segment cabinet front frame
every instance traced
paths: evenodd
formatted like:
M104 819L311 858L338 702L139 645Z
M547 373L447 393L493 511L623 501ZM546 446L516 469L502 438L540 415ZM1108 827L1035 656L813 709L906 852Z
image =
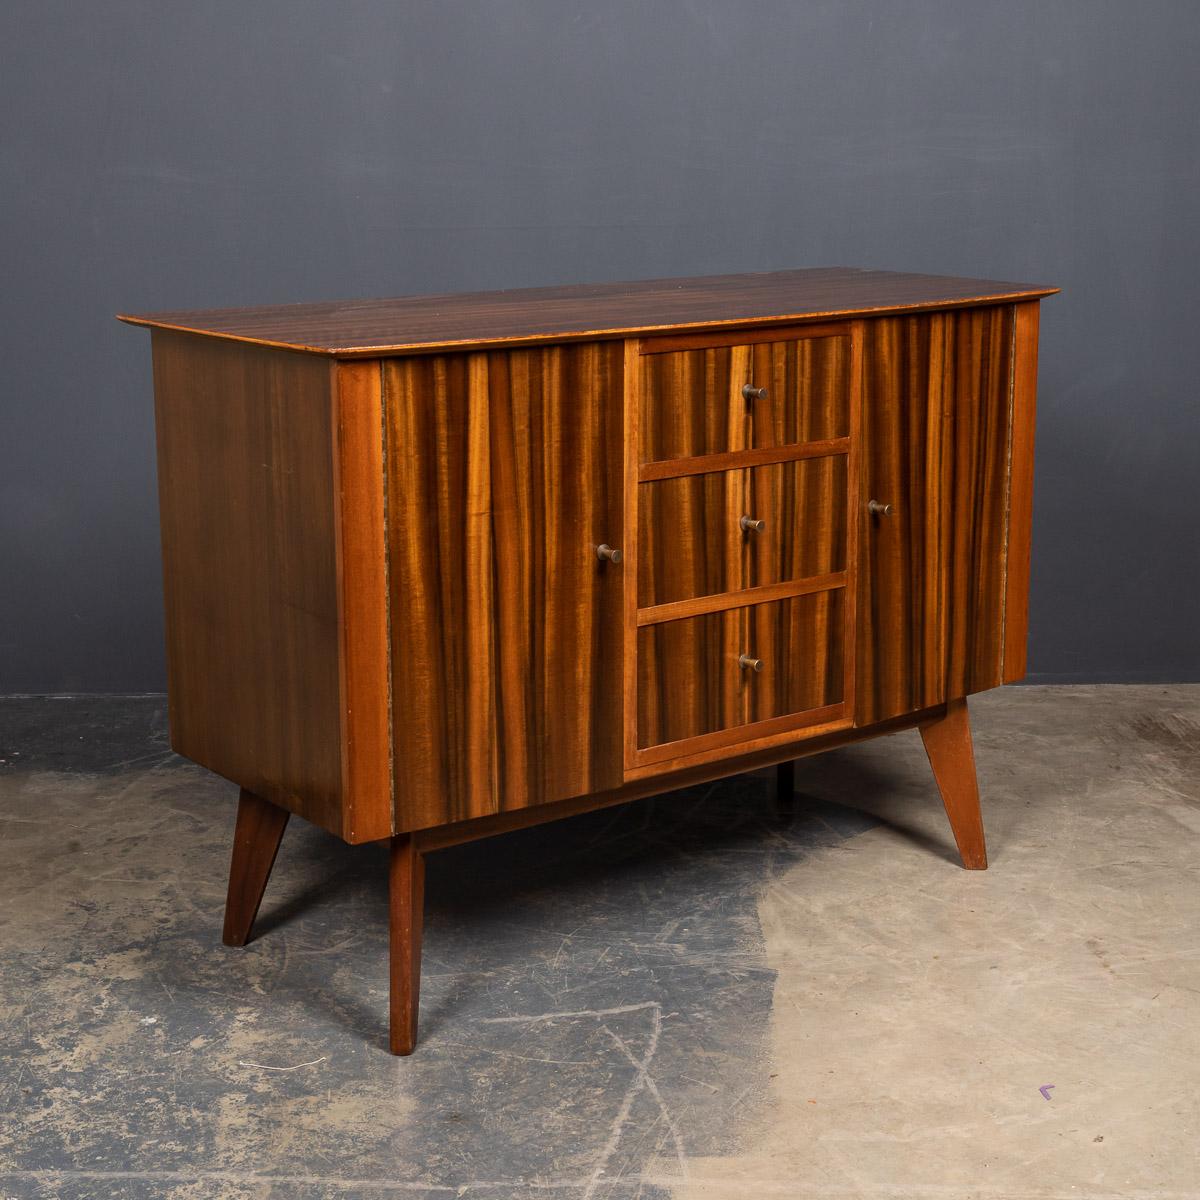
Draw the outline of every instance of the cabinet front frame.
M623 673L624 773L627 780L655 775L739 753L762 749L851 727L854 722L859 541L863 510L860 453L864 319L850 321L656 337L626 339L624 381L625 414L624 447L625 560ZM677 475L738 468L837 454L847 456L845 570L816 580L802 580L638 610L638 508L640 483ZM649 621L714 611L834 588L843 590L843 686L841 703L741 725L644 748L638 746L638 629ZM848 386L849 436L825 441L759 448L649 463L640 462L641 359L644 355L723 346L792 341L835 336L849 338L850 362Z

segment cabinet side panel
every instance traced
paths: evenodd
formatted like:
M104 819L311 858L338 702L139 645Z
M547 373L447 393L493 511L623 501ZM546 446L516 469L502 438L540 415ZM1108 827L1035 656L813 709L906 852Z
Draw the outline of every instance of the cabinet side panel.
M622 546L622 412L623 344L619 342L385 361L396 828L401 831L545 803L618 786L622 779L622 567L599 560L596 545Z
M1012 404L1012 440L1009 506L1003 678L1005 683L1018 681L1026 675L1033 495L1033 480L1039 317L1040 302L1034 301L1015 305Z
M178 753L338 834L342 832L338 662L339 658L330 369L323 359L156 330L153 343L171 738Z
M942 370L948 316L936 314L915 317L866 320L864 342L862 437L863 485L856 510L860 522L859 621L856 724L862 726L942 703L945 693L945 568L943 552L943 471ZM865 508L870 499L893 506L889 516L871 517Z
M1011 372L1013 341L1013 307L1007 306L963 311L945 315L953 330L952 345L944 365L947 412L947 482L949 505L947 698L952 698L999 686L1003 678L1011 427Z

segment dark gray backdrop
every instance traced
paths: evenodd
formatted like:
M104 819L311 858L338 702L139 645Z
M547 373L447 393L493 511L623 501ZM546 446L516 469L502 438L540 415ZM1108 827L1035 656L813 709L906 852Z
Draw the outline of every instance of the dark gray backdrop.
M113 322L115 311L217 306L821 265L852 265L1057 283L1066 290L1043 305L1030 668L1035 680L1200 680L1200 337L1197 326L1200 3L1095 0L986 3L877 0L761 3L543 0L419 3L412 0L36 3L0 8L0 233L3 249L0 487L0 692L151 691L164 687L148 335Z

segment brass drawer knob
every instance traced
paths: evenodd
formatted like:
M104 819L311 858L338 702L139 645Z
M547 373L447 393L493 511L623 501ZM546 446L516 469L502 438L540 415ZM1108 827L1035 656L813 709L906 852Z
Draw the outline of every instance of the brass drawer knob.
M751 670L759 673L762 669L762 660L746 654L741 654L738 659L738 664L741 669L746 670Z
M607 561L618 565L622 560L622 553L620 549L614 548L606 544L601 544L595 548L597 556L601 561Z
M870 514L874 516L888 516L892 514L893 510L893 506L889 503L882 503L873 499L869 501L867 508Z
M742 396L746 401L765 400L768 398L768 389L765 387L756 387L751 384L745 384L742 389Z
M752 533L762 532L765 528L765 521L760 519L755 519L748 515L742 515L739 520L739 527L743 532Z

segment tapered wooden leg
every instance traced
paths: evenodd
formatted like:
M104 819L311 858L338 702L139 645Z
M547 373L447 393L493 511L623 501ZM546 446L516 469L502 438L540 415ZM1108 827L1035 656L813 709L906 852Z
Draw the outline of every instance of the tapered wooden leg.
M223 930L223 943L230 946L244 946L248 940L289 818L289 812L242 788L239 800Z
M956 699L949 702L944 716L920 727L921 735L951 826L964 867L973 870L986 870L987 862L984 833L981 815L976 771L966 699Z
M424 897L424 860L411 835L405 834L391 838L390 862L390 1051L398 1056L412 1054L417 1036Z

